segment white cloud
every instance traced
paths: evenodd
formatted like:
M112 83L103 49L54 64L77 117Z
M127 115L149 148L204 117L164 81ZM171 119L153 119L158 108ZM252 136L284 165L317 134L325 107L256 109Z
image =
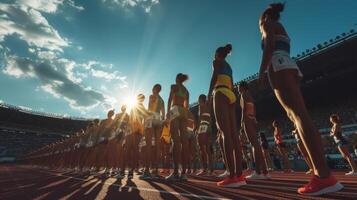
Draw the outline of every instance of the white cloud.
M130 8L139 7L143 8L146 13L149 13L151 10L152 6L159 4L159 0L102 0L102 2L107 4L112 7Z
M118 71L111 72L107 72L102 70L98 70L92 69L90 71L92 76L94 77L101 78L102 78L109 81L110 80L120 80L125 81L126 79L126 77L124 76L120 76Z
M37 10L30 7L24 5L14 4L6 4L0 3L0 13L5 14L0 17L0 42L4 40L5 36L11 35L15 35L26 42L32 47L38 47L51 50L63 51L63 48L70 45L69 41L65 38L61 37L57 30L52 27L48 22L44 16Z
M73 0L17 0L16 4L23 5L30 7L39 11L47 13L53 13L57 12L59 6L63 5L65 4L78 10L83 10L85 9L81 6L76 6Z
M67 101L72 108L77 109L90 109L96 107L97 105L112 101L112 99L107 97L99 91L94 90L90 88L86 88L71 80L70 75L68 71L58 68L62 64L58 64L65 61L45 61L33 60L26 58L15 56L7 56L5 60L5 65L3 71L5 74L19 78L24 77L37 78L40 80L41 84L40 88L44 91L52 95L57 98L62 98ZM57 62L58 66L54 67L53 63Z

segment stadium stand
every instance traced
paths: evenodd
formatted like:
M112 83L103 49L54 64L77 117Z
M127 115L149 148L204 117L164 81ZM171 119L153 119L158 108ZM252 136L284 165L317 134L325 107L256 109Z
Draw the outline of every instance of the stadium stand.
M0 162L9 161L13 161L18 156L39 148L45 145L56 141L66 137L87 126L89 119L68 117L47 113L33 111L1 102L0 107Z

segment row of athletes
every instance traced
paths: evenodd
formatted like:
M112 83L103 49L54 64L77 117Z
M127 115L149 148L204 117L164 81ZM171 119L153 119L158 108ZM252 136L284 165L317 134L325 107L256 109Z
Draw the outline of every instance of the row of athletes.
M125 168L129 171L128 178L132 178L135 170L139 168L139 162L141 158L144 169L141 179L159 178L158 167L170 168L170 151L173 155L174 172L165 179L172 180L186 180L186 172L193 172L197 159L196 150L200 158L202 169L196 175L213 175L212 136L211 117L207 103L207 98L204 94L199 96L199 114L198 121L188 109L188 91L182 84L188 77L183 74L177 74L176 84L172 85L167 116L165 110L164 101L160 95L161 85L157 84L153 87L149 100L148 110L143 105L145 96L140 93L137 97L137 103L128 114L125 105L121 107L121 112L115 115L114 110L109 111L105 120L93 120L85 130L80 131L69 138L46 146L32 153L26 157L32 164L41 166L75 169L82 171L90 170L92 174L98 173L100 169L105 168L105 176L125 177ZM179 163L182 165L179 173Z

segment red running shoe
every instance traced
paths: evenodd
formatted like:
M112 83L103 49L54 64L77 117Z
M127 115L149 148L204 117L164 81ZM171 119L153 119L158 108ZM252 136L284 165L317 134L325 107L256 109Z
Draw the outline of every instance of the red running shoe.
M310 182L302 187L298 188L297 192L300 194L305 195L313 196L317 196L329 193L336 192L342 189L343 187L342 183L341 185L331 174L328 178L320 178L315 175L311 178Z
M236 188L240 187L241 186L246 185L246 183L245 179L243 175L239 176L241 177L229 177L229 176L223 179L222 181L218 182L217 181L217 186L221 187Z

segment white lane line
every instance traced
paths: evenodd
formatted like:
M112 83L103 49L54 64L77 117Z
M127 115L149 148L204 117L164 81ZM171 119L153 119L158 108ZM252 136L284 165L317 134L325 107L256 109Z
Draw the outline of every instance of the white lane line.
M146 188L133 186L123 186L115 183L111 184L112 183L110 183L105 182L100 184L115 186L120 187L118 188L123 188L140 190L144 191L161 193L166 194L171 194L177 196L193 197L196 198L200 199L219 200L229 200L228 198L224 198L214 197L202 195L198 195L190 193L168 192L170 191L159 190L150 188ZM86 179L75 177L59 174L51 172L46 172L35 170L42 173L52 174L56 176L66 177L72 179L81 181L85 181Z

